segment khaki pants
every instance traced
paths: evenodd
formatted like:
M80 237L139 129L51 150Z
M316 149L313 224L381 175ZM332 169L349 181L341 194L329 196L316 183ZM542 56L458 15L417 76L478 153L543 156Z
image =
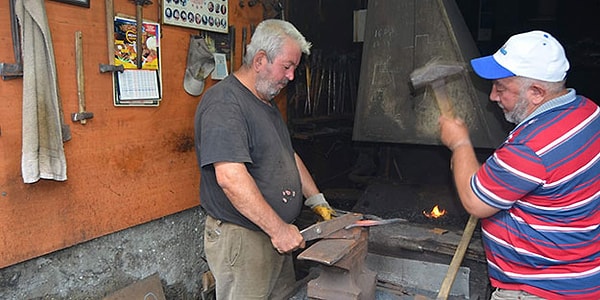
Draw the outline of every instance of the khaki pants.
M295 276L292 255L280 255L273 247L269 238L263 231L253 231L237 225L222 222L207 215L205 227L204 245L208 264L216 280L216 300L265 299L283 299L293 290L295 283Z
M497 288L492 294L491 299L492 300L543 300L546 298L542 298L523 291L515 290L510 290Z

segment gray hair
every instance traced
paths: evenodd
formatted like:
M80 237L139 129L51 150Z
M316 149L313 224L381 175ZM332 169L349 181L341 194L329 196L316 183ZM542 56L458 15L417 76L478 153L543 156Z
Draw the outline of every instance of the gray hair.
M522 86L522 92L530 87L535 83L543 87L548 93L552 95L560 93L565 88L566 80L555 82L549 82L530 78L518 76L517 77Z
M303 53L309 55L310 53L311 43L306 41L305 37L290 23L279 19L269 19L263 21L257 26L249 44L246 46L246 54L243 58L243 63L246 65L251 65L253 57L261 50L263 50L267 53L267 58L271 63L274 58L278 56L282 50L283 45L285 40L289 38L296 42Z

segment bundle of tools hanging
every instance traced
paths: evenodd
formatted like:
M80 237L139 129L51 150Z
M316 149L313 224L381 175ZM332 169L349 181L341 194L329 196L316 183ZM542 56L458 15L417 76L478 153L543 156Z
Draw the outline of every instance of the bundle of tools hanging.
M298 80L295 84L294 94L291 98L293 111L291 115L295 117L314 117L350 114L354 112L358 85L358 61L349 55L333 55L324 58L321 51L315 50L308 60L303 61L304 66L298 69Z

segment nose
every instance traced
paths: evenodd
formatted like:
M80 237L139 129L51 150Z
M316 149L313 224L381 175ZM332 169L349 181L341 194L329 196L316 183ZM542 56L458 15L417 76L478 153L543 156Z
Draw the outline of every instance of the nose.
M491 100L489 101L496 102L500 101L499 96L499 95L496 89L496 85L494 83L490 92L489 99Z
M296 69L292 68L287 72L286 77L289 81L293 81L295 72L295 70Z

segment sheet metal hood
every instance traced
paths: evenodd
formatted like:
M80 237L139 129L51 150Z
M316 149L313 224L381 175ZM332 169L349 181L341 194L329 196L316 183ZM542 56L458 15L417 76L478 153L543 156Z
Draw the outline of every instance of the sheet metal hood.
M412 71L426 64L433 59L464 64L468 71L448 78L447 87L456 115L464 119L469 126L473 146L480 148L495 148L501 144L512 126L506 122L500 108L489 100L490 83L480 78L470 70L469 60L480 54L459 10L454 1L432 0L369 0L368 7L356 110L353 133L353 140L358 141L440 145L438 123L439 113L432 90L428 87L420 90L413 90L410 80L410 75Z

